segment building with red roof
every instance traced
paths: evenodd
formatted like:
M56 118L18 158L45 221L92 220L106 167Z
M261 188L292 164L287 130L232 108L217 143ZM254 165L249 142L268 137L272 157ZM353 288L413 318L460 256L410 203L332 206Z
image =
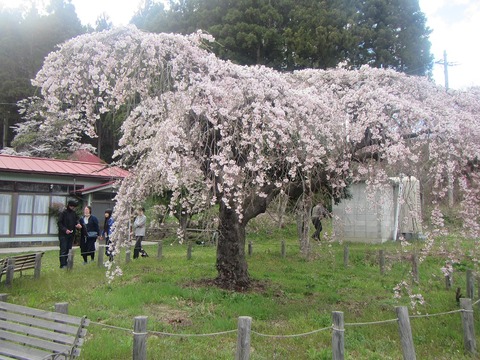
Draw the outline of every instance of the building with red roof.
M128 171L105 163L94 155L86 152L74 154L76 160L64 160L18 156L0 154L0 247L17 246L31 246L43 243L53 243L58 242L58 230L55 217L70 199L76 199L80 205L88 205L92 206L92 212L103 225L104 211L114 206L114 198L116 194L116 182L128 176Z

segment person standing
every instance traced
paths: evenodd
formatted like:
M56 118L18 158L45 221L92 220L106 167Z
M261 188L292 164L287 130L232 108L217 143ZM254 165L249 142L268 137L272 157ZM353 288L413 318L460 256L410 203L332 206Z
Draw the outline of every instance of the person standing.
M82 235L80 243L81 253L84 260L84 264L88 264L88 256L90 256L93 263L95 256L95 243L97 238L99 234L99 224L98 220L95 216L91 214L92 211L91 206L85 206L84 211L84 216L80 219L80 223L82 228Z
M113 261L113 249L110 245L113 243L110 239L111 233L112 235L114 221L112 217L112 210L108 208L105 212L104 217L105 215L104 225L103 229L102 236L105 240L105 255L109 257L109 261Z
M135 218L133 225L134 230L134 234L136 238L136 241L134 249L134 253L133 257L134 259L138 258L142 250L142 242L145 236L146 228L146 216L144 215L145 209L142 207L137 210L137 215Z
M314 239L318 241L320 241L320 234L323 228L321 221L323 217L329 216L328 215L328 213L324 206L320 203L319 203L313 207L312 212L312 220L313 224L315 227L315 231L312 237Z
M76 229L81 229L82 227L79 222L79 218L75 211L77 204L76 200L69 200L66 208L60 214L57 222L58 228L59 245L60 249L59 254L60 268L64 270L67 266L68 254L72 247Z

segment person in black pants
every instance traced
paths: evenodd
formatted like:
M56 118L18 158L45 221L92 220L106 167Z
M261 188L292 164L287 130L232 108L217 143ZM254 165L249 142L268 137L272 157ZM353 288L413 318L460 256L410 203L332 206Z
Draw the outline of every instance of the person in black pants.
M312 237L314 239L318 241L320 241L320 234L323 228L321 221L322 219L323 218L328 216L328 212L325 208L321 203L318 203L312 210L312 221L315 228L315 231Z
M91 206L85 206L84 211L84 216L80 219L80 223L82 227L82 235L80 243L81 253L84 260L84 264L88 264L88 256L90 256L93 263L95 256L95 243L100 232L98 219L93 215L91 214L92 210Z
M60 268L63 269L67 267L68 254L70 249L72 249L73 242L76 229L81 229L78 216L75 211L77 204L76 200L69 200L67 204L67 208L60 213L57 224L58 226L58 233L60 250L59 255L60 264Z
M137 259L142 252L143 256L142 247L142 242L145 236L146 230L146 216L144 215L145 209L142 207L137 210L137 216L136 216L133 224L134 234L136 238L136 243L135 243L133 259Z

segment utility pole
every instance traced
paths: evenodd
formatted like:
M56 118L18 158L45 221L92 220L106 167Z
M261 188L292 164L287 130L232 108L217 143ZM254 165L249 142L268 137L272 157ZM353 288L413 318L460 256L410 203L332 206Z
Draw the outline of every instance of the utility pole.
M3 125L3 130L2 147L0 148L4 149L7 147L8 135L8 119L6 115L7 114L4 114Z
M455 66L459 64L450 62L448 62L447 59L447 54L446 50L444 50L443 55L443 60L439 60L434 63L438 64L443 65L444 69L444 73L445 89L448 90L449 88L448 68L448 66Z
M439 60L434 63L438 64L443 65L444 69L444 73L445 89L447 91L449 90L448 71L448 66L455 66L459 64L455 63L449 63L447 60L447 54L446 50L444 50L443 55L443 60ZM452 176L449 172L448 177L448 202L450 207L453 207L454 203L453 185L453 181Z

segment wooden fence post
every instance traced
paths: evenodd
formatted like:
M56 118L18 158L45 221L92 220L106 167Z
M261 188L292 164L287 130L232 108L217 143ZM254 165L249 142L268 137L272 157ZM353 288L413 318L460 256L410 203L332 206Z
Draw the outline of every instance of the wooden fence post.
M14 272L15 259L9 258L8 257L7 262L6 277L5 281L5 285L7 286L11 286L13 282Z
M379 259L380 273L383 275L385 272L385 257L384 250L379 250Z
M187 249L187 260L191 260L192 256L192 245L193 247L191 240L188 244Z
M34 274L34 279L39 279L40 277L41 265L42 253L36 253L35 257Z
M98 267L102 267L104 262L104 257L105 249L109 246L107 245L104 246L99 244L98 246L97 257L97 265Z
M418 264L418 256L415 252L412 256L412 268L413 280L417 283L419 283L419 279Z
M398 317L399 331L402 349L403 356L404 360L415 360L416 356L413 341L413 339L407 307L403 306L395 307L397 316Z
M348 267L349 259L349 246L350 245L346 244L344 246L344 266L345 268Z
M68 314L68 304L67 302L63 302L61 303L55 303L55 312L64 314Z
M251 256L253 252L253 246L252 241L249 241L248 246L248 255Z
M68 253L67 260L67 270L71 270L73 269L74 261L74 253L73 249L70 249Z
M450 274L445 276L445 280L446 290L450 290L452 285L452 275Z
M251 328L252 317L240 316L238 319L237 345L235 360L249 360L250 350Z
M158 243L158 247L157 256L158 259L162 259L163 253L163 242L161 239Z
M338 311L334 311L332 314L333 321L332 342L332 353L333 351L332 358L334 360L344 360L344 316L343 312Z
M134 318L134 329L133 336L134 334L133 343L133 360L147 360L146 351L147 327L147 316L138 316Z
M284 258L286 257L286 251L285 240L282 240L281 245L281 257Z
M460 305L463 310L461 313L463 330L464 346L466 351L476 356L476 344L474 328L474 320L472 302L471 298L460 298Z
M477 277L477 295L480 299L480 277ZM480 310L480 302L478 302L478 306Z
M473 299L474 297L474 284L473 279L474 281L473 274L473 273L471 269L467 269L466 272L466 297L470 299Z

